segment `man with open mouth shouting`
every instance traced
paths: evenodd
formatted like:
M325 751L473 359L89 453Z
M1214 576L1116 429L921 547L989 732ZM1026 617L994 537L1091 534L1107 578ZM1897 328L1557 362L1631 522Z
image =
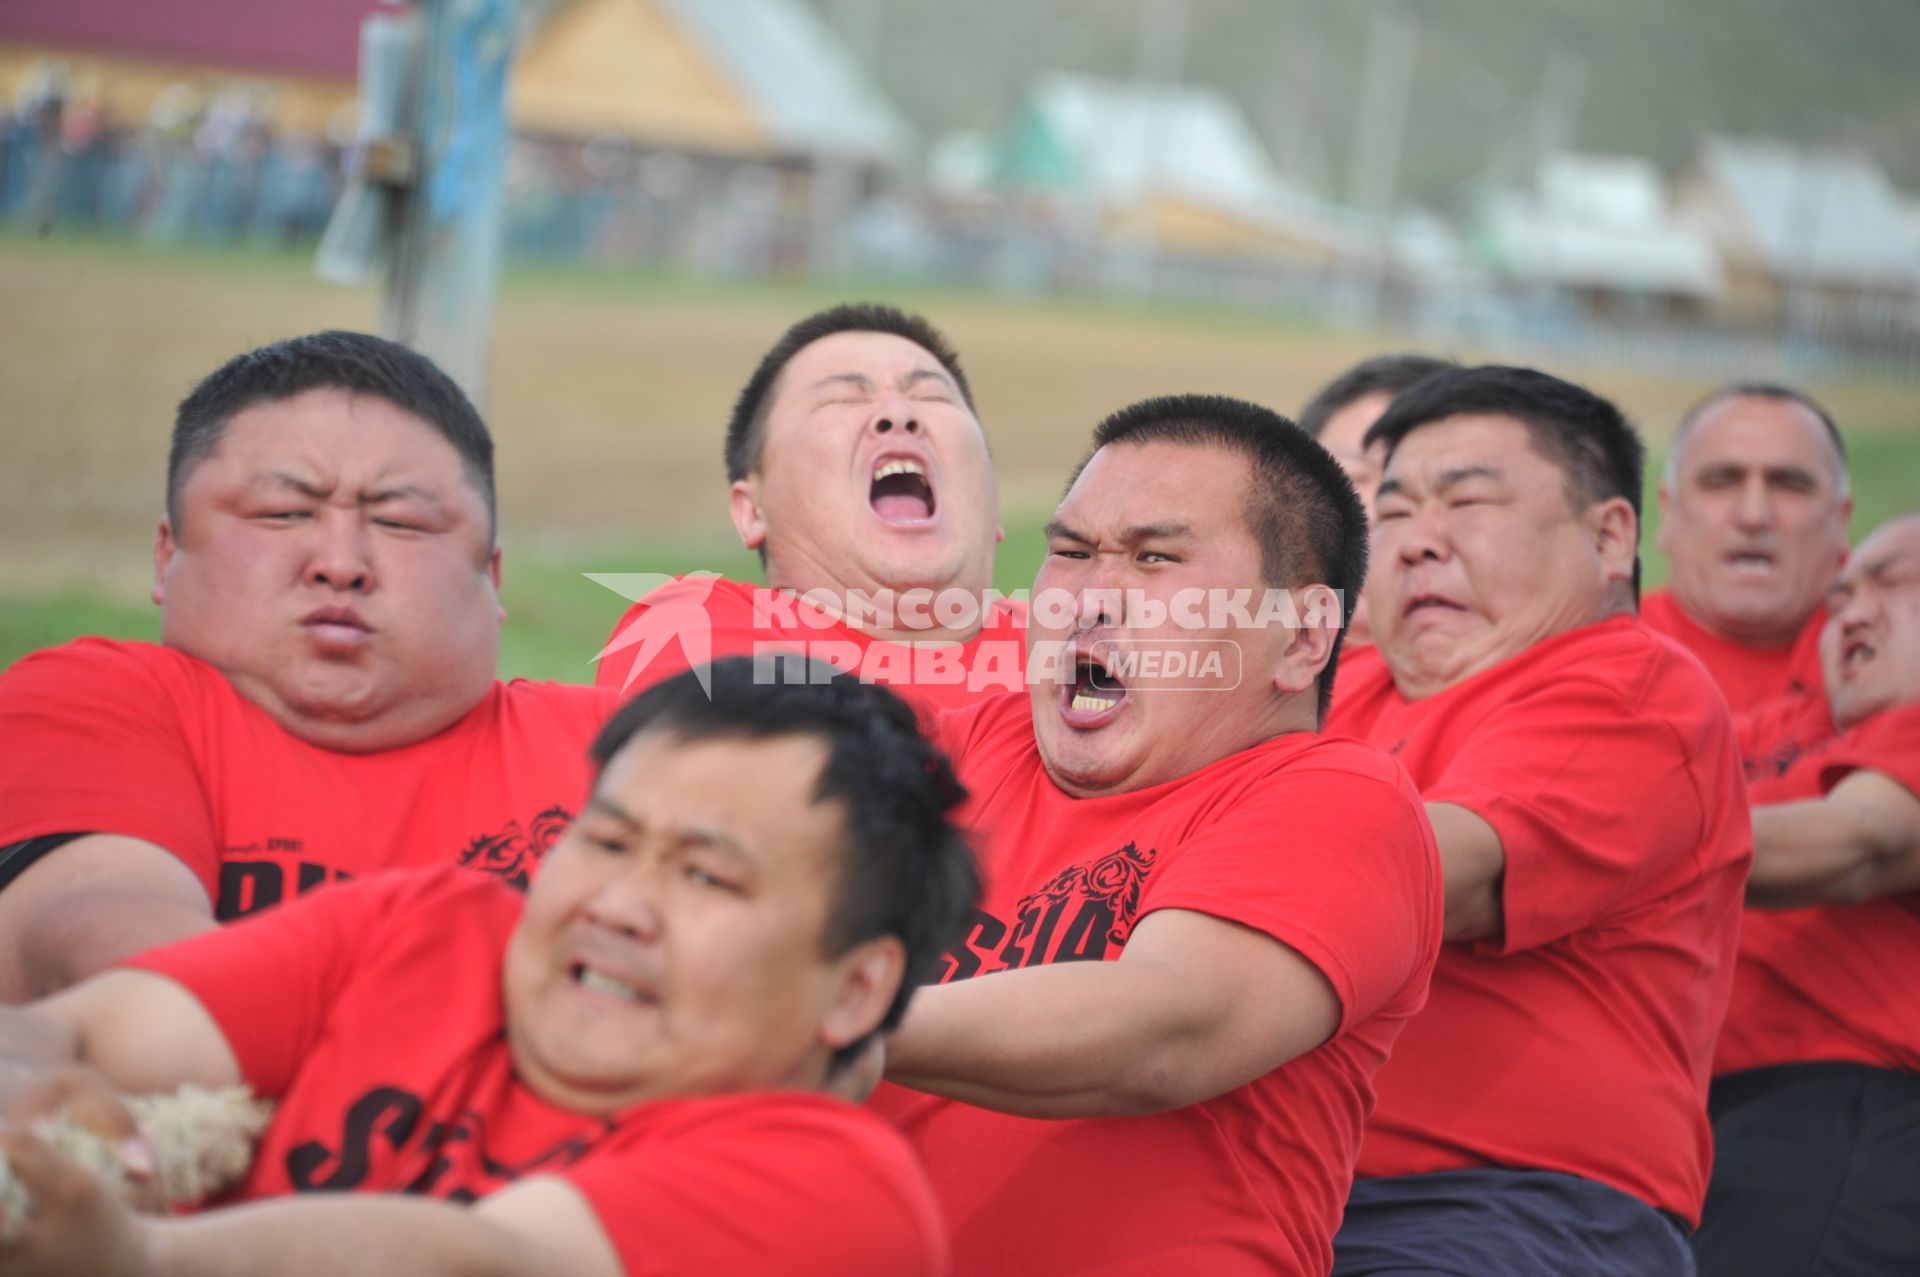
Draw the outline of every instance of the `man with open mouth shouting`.
M1826 695L1795 698L1747 715L1740 724L1752 799L1755 855L1732 1000L1717 1055L1712 1104L1716 1145L1712 1182L1696 1247L1703 1277L1764 1277L1832 1271L1890 1275L1920 1272L1920 1267L1920 990L1913 973L1920 964L1920 513L1886 522L1860 544L1828 596L1821 643Z
M1669 587L1646 596L1641 614L1648 625L1692 650L1707 667L1737 713L1789 694L1818 693L1820 686L1819 636L1824 618L1822 600L1846 554L1847 528L1852 508L1844 446L1830 415L1807 396L1785 387L1755 383L1726 387L1712 394L1682 420L1672 442L1659 494L1662 517L1660 546L1671 562Z
M1585 389L1532 369L1489 366L1438 373L1397 398L1368 434L1386 447L1368 590L1380 663L1341 683L1332 724L1391 751L1407 766L1427 803L1445 872L1446 936L1427 1007L1408 1027L1381 1077L1333 1267L1342 1277L1423 1271L1615 1277L1685 1274L1690 1262L1683 1235L1698 1218L1710 1158L1705 1083L1728 992L1751 837L1730 712L1699 662L1635 617L1643 447L1615 407Z
M740 394L727 429L725 453L732 519L743 545L760 553L769 587L692 576L658 588L623 615L601 656L595 681L616 690L643 685L715 656L796 650L893 687L917 706L939 710L1021 686L1021 609L988 596L1000 530L998 490L984 432L956 352L926 320L877 304L835 306L793 325L765 355ZM696 637L684 633L689 622L705 627Z
M962 818L981 832L987 892L939 987L923 990L887 1049L888 1084L874 1098L923 1153L954 1229L958 1274L1265 1275L1325 1273L1375 1071L1423 998L1441 921L1437 858L1417 796L1402 769L1381 751L1319 734L1345 619L1365 573L1365 513L1334 459L1288 421L1250 403L1198 396L1148 400L1108 418L1049 526L1049 555L1034 585L1028 692L942 715L937 732L974 797Z

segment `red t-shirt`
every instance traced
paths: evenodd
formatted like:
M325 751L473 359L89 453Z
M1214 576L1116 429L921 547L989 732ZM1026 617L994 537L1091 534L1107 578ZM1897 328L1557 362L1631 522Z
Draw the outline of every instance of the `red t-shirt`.
M1025 689L1025 606L1002 598L988 607L980 633L966 642L895 643L872 638L791 593L720 578L685 577L661 587L631 607L616 626L596 669L597 686L631 693L689 668L728 656L797 652L859 674L864 681L885 684L925 714L968 705L994 694Z
M1785 911L1749 909L1744 917L1733 996L1716 1061L1716 1073L1807 1061L1847 1061L1920 1074L1920 894L1910 892L1851 905L1830 904ZM1742 721L1760 757L1786 761L1751 772L1751 796L1755 807L1821 797L1856 769L1878 772L1920 795L1920 703L1885 710L1841 733L1833 726L1824 704L1787 706ZM1796 745L1792 756L1762 750L1763 743L1784 737ZM1826 738L1810 740L1814 726L1825 721Z
M1383 669L1383 659L1376 645L1368 644L1355 648L1342 647L1338 660L1332 704L1337 704L1348 688L1362 685L1375 676L1371 671ZM1330 704L1329 719L1332 712Z
M1735 716L1736 732L1744 770L1750 787L1783 776L1807 754L1829 748L1837 734L1829 702L1822 691L1780 698Z
M525 1176L551 1173L567 1180L587 1198L630 1274L761 1277L769 1273L897 1277L946 1273L946 1239L930 1186L901 1138L873 1116L828 1096L794 1092L656 1101L604 1118L573 1113L546 1102L517 1079L504 1033L501 962L524 898L496 882L449 868L387 875L310 894L282 910L139 956L126 964L166 976L186 987L217 1021L253 1090L279 1103L246 1180L227 1202L320 1191L399 1192L470 1202Z
M1627 616L1572 630L1433 696L1410 702L1398 693L1383 662L1341 683L1329 725L1387 749L1405 763L1427 802L1465 806L1493 826L1504 848L1504 934L1492 940L1443 946L1427 1009L1408 1027L1378 1083L1380 1105L1369 1125L1357 1173L1372 1178L1484 1166L1546 1169L1594 1179L1696 1221L1707 1181L1711 1143L1704 1101L1715 1036L1726 1008L1752 831L1726 704L1696 660Z
M1329 979L1343 1008L1336 1037L1246 1086L1175 1112L1123 1119L1043 1120L1016 1117L888 1085L873 1105L898 1122L925 1158L955 1233L956 1270L981 1274L1206 1274L1210 1277L1326 1273L1371 1092L1370 1082L1404 1023L1421 1005L1442 922L1443 901L1432 835L1412 786L1392 759L1356 743L1304 733L1281 736L1166 784L1112 797L1073 799L1058 789L1041 767L1026 694L941 716L939 735L972 794L963 817L980 834L987 889L962 944L949 953L943 981L1065 960L1117 960L1140 917L1167 907L1204 912L1263 931L1300 953Z
M25 657L0 676L0 737L8 761L0 769L0 845L54 833L111 833L148 840L173 853L199 878L222 921L250 913L329 880L396 868L461 863L524 885L528 872L575 814L591 783L588 746L616 700L595 688L525 682L497 683L468 715L428 740L368 755L332 752L291 736L212 667L171 648L85 638Z
M1646 593L1641 600L1640 617L1648 626L1692 651L1703 663L1736 714L1785 696L1823 692L1824 681L1819 652L1819 638L1826 616L1824 606L1817 608L1791 644L1776 649L1747 646L1718 636L1702 627L1683 611L1665 588Z

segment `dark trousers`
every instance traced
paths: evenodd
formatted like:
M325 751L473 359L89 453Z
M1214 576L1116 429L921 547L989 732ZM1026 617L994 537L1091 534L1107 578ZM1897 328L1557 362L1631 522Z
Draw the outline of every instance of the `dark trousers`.
M1851 1063L1813 1063L1752 1070L1716 1079L1709 1098L1715 1138L1715 1161L1701 1227L1693 1241L1701 1277L1916 1277L1920 1272L1920 1077Z
M1477 1169L1355 1181L1335 1245L1334 1277L1691 1277L1694 1270L1680 1223L1631 1196L1593 1181L1551 1172Z

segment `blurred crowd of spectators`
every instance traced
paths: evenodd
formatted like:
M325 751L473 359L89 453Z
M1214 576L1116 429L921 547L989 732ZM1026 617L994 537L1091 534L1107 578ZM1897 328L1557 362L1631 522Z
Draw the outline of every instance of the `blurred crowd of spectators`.
M71 91L60 75L50 72L23 83L10 110L0 117L0 216L11 225L44 232L56 227L135 235L175 243L287 245L317 238L333 203L340 178L340 147L325 137L271 128L262 92L248 85L229 85L206 95L183 83L162 92L142 121L113 118L99 99Z

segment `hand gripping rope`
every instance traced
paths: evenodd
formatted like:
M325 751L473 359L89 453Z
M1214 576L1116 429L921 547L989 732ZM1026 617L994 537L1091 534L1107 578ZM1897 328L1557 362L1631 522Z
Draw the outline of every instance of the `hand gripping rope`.
M169 1208L198 1203L235 1183L245 1174L252 1160L255 1141L271 1119L272 1104L255 1099L244 1085L217 1089L186 1086L173 1093L127 1097L126 1103L154 1151L158 1179ZM58 1116L32 1122L31 1130L56 1150L124 1190L127 1182L114 1144L90 1129ZM0 1153L0 1242L14 1239L33 1210L32 1197Z

